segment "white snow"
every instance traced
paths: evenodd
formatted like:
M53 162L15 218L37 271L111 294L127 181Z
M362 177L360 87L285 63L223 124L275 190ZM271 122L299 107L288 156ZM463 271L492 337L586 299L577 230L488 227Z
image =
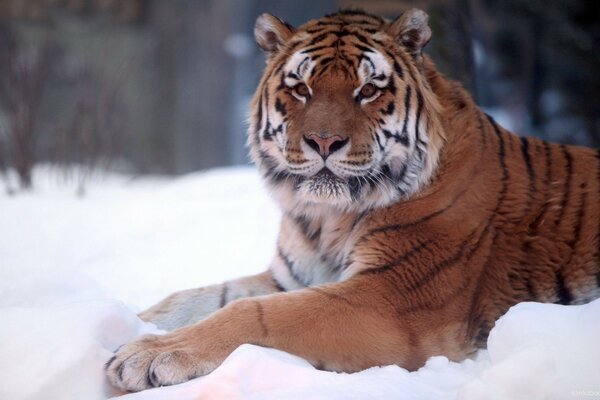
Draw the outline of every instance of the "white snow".
M113 390L103 378L103 364L117 347L143 333L158 332L151 324L141 322L135 313L177 290L205 285L264 270L271 258L279 221L278 211L263 191L257 174L250 168L223 169L189 175L173 180L158 178L131 179L112 175L89 183L86 197L76 197L73 185L58 184L48 168L38 168L35 174L36 190L15 196L0 195L0 399L104 399L113 397L124 400L217 399L453 399L477 400L560 399L600 399L600 341L600 300L581 306L563 306L526 303L515 306L501 319L491 333L487 351L479 351L474 358L456 364L443 357L432 357L421 370L410 373L397 366L376 367L356 374L339 374L316 370L300 358L279 351L248 345L241 346L212 374L183 384L126 395Z

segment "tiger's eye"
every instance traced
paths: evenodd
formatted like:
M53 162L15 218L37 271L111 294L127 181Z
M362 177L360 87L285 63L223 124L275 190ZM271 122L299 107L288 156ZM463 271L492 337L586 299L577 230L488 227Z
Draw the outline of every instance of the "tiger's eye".
M303 97L307 97L310 93L309 89L307 85L303 83L300 83L294 87L295 92L299 95Z
M373 84L369 83L367 83L361 88L360 92L360 96L363 98L369 98L373 96L377 93L377 89Z

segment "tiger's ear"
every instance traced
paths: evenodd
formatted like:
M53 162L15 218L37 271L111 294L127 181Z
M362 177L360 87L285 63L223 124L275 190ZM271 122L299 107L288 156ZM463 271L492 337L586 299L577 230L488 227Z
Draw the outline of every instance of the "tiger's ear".
M272 55L281 49L286 42L295 33L295 28L289 24L270 14L264 13L257 18L255 26L255 39L257 43L264 51L270 55Z
M432 33L428 23L428 15L424 11L417 9L409 9L387 26L386 33L389 35L405 48L417 61L421 61L422 50L430 40Z

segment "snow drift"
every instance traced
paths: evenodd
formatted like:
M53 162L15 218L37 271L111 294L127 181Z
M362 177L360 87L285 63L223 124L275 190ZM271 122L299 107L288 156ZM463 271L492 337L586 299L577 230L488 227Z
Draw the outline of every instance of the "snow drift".
M112 397L124 400L193 399L486 399L581 399L600 398L600 373L597 364L600 359L600 300L580 307L530 303L518 304L499 320L490 335L487 351L480 351L472 358L456 364L443 357L432 357L422 369L411 373L397 366L373 368L354 374L340 374L316 370L303 359L280 351L248 345L241 346L212 374L183 384L131 394L119 393L105 382L102 365L118 346L144 333L158 333L155 327L139 320L135 313L174 291L204 285L264 270L270 258L279 220L277 210L264 193L254 170L241 168L189 175L175 180L153 179L128 180L114 175L90 184L86 198L75 197L73 187L57 184L46 169L36 170L36 192L12 197L0 195L0 399L104 399Z

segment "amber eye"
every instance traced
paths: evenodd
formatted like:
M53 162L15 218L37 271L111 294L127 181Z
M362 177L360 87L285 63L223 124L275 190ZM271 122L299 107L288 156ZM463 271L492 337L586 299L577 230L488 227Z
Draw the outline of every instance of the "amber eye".
M378 89L372 84L371 83L367 83L361 88L360 93L361 98L367 99L372 97L376 94Z
M307 85L303 83L300 83L294 87L294 91L300 96L305 97L307 97L311 94Z

